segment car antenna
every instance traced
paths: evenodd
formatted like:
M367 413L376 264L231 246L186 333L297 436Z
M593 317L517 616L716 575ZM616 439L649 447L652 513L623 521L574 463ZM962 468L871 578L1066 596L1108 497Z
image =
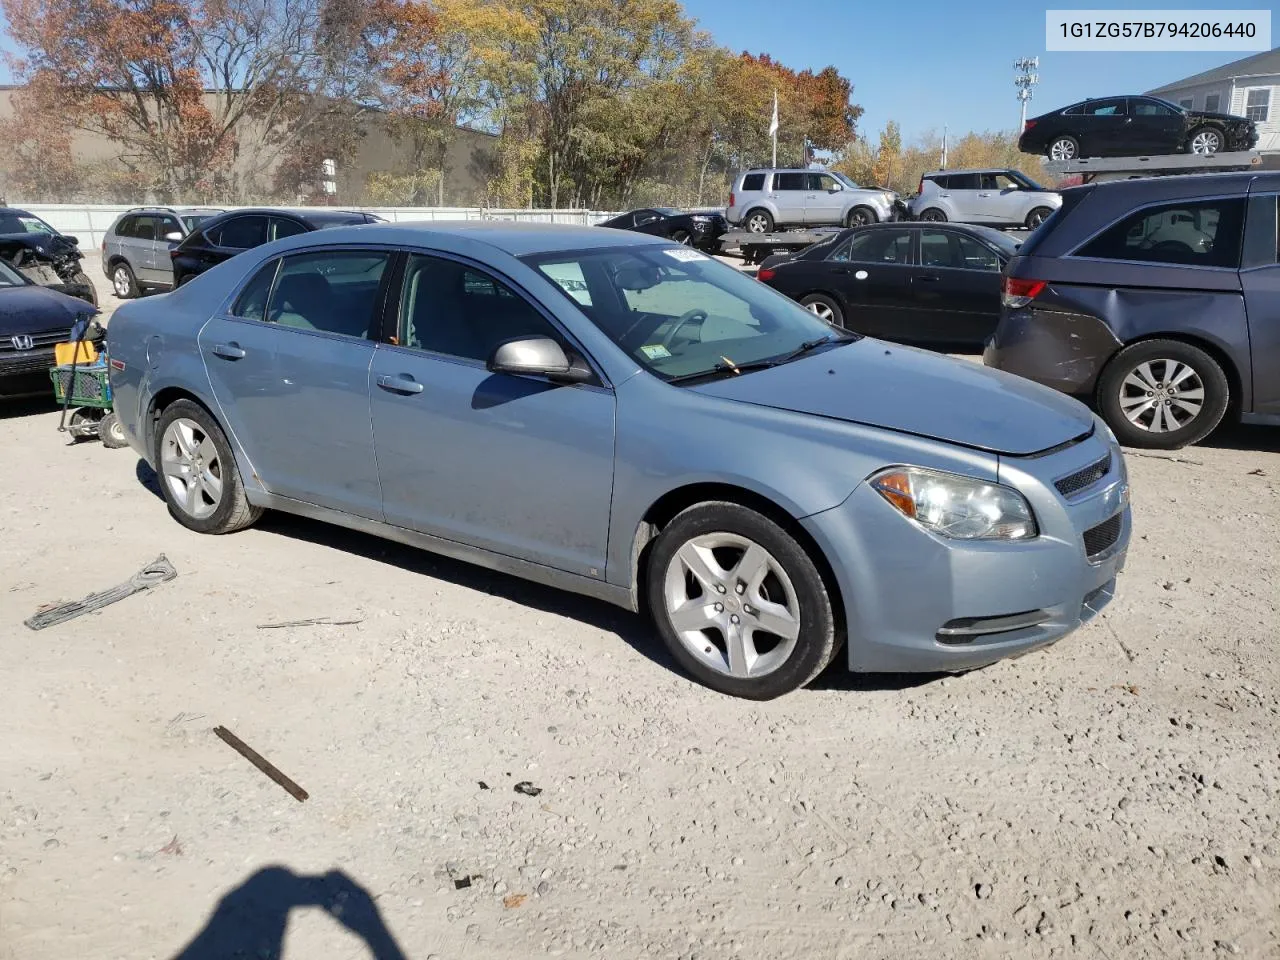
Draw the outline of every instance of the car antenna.
M740 371L736 364L731 360L725 356L721 355L720 359L735 375L739 375Z

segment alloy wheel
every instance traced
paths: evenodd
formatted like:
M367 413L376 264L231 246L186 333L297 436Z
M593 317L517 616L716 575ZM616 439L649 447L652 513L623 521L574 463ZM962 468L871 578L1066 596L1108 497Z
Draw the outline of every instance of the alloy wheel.
M664 576L664 607L676 634L687 651L713 671L736 678L758 678L783 667L795 650L800 632L800 609L794 584L778 560L756 542L735 533L715 532L696 536L684 543L671 559Z
M834 312L829 305L823 302L816 301L804 305L807 310L814 314L827 323L835 323L835 318Z
M1057 161L1064 160L1070 160L1075 158L1077 150L1075 143L1068 139L1061 139L1052 144L1050 150L1050 158Z
M123 266L118 266L112 274L114 293L120 298L124 298L128 297L130 290L130 277L127 268Z
M1205 401L1205 385L1199 373L1187 363L1170 359L1156 359L1139 364L1121 382L1119 401L1120 408L1129 422L1139 429L1153 433L1164 433L1183 429L1199 416Z
M1216 130L1202 130L1191 141L1191 152L1196 155L1211 155L1220 151L1222 146L1222 137Z
M209 517L219 508L223 493L223 469L216 446L200 425L191 419L178 418L168 425L162 437L160 456L162 476L175 504L190 517L200 520Z
M750 217L747 222L747 228L750 233L766 233L767 221L763 215L757 214Z

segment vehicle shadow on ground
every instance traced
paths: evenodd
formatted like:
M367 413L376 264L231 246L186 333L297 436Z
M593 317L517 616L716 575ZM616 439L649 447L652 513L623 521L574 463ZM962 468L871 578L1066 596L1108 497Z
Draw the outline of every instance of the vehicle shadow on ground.
M645 616L634 614L606 602L568 592L405 545L331 524L278 512L268 512L255 529L335 549L508 600L545 613L576 620L615 634L639 653L656 664L678 673L679 669ZM137 481L155 496L163 499L158 474L144 461L138 460L136 470Z
M1200 442L1199 446L1218 449L1265 452L1272 453L1280 452L1280 427L1238 424L1230 424L1220 428ZM1175 451L1173 455L1178 456L1187 455L1194 460L1194 448L1185 448L1180 451Z
M405 960L405 954L389 931L371 895L345 873L337 870L320 875L297 875L286 867L274 865L260 870L222 897L203 928L172 960L223 960L234 957L252 957L261 960L279 960L282 956L289 915L294 908L318 907L348 931L363 940L374 960Z
M7 399L0 398L0 419L13 419L44 414L58 411L60 406L53 397L53 387L51 382L48 396L38 396Z

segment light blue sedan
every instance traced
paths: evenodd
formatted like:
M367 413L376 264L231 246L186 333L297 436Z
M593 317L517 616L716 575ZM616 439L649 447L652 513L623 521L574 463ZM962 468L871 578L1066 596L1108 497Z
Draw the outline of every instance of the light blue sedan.
M811 682L841 651L854 671L959 671L1051 644L1090 619L1112 598L1130 535L1127 476L1121 452L1105 425L1076 400L981 366L837 331L778 293L693 249L637 234L562 226L469 222L340 228L281 240L241 254L172 293L123 305L109 324L109 345L116 410L134 447L157 471L172 517L195 531L224 534L250 525L268 508L319 518L649 613L678 663L718 691L761 700Z

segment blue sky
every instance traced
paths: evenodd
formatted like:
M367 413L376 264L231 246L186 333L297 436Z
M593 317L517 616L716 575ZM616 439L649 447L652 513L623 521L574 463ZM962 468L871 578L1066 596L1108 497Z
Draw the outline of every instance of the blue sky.
M860 0L682 0L687 13L720 44L735 51L766 52L794 69L835 67L854 84L853 100L866 109L858 129L874 142L887 120L898 120L906 140L947 125L952 133L1017 128L1019 115L1012 63L1017 58L1039 56L1041 80L1028 107L1028 117L1088 97L1132 92L1139 93L1246 56L1249 52L1165 53L1045 53L1045 9L1205 9L1209 8L1268 9L1256 0L1180 2L1176 0L1118 0L1090 3L1030 3L1016 0L914 0L875 4Z

